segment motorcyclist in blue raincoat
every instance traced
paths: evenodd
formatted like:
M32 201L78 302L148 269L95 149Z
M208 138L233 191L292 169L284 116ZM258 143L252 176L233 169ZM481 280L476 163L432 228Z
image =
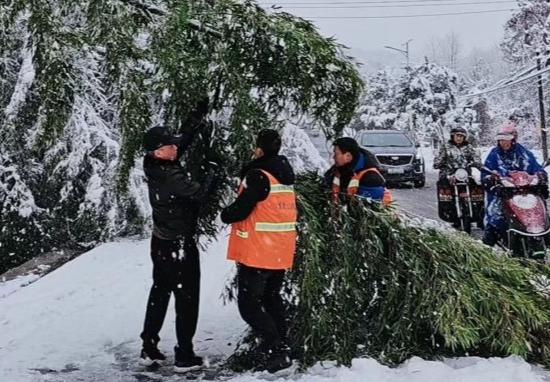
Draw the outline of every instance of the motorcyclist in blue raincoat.
M494 173L486 175L481 179L486 190L485 229L483 243L492 246L497 242L499 238L505 239L507 226L504 217L503 204L503 200L497 193L497 188L499 177L506 176L513 171L524 171L532 175L537 175L546 185L548 177L542 166L538 162L531 151L521 145L516 143L516 137L507 126L502 126L499 130L496 136L497 144L488 155L483 165Z

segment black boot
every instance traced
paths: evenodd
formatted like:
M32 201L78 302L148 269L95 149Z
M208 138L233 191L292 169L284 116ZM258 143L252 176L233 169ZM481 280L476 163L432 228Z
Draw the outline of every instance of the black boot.
M183 349L178 346L174 348L175 355L174 372L179 373L184 373L189 371L201 369L204 365L203 358L195 354L192 348Z
M166 357L158 348L158 341L154 340L144 340L143 345L138 363L139 365L149 367L162 365L166 361Z
M139 365L147 367L151 367L155 365L159 366L163 365L166 360L166 356L157 348L150 348L149 349L143 348L141 351L139 362L138 360Z
M267 358L265 364L265 369L270 373L274 373L280 370L285 369L291 366L292 362L290 358L290 352L288 347L284 346L279 347L274 349L268 352Z

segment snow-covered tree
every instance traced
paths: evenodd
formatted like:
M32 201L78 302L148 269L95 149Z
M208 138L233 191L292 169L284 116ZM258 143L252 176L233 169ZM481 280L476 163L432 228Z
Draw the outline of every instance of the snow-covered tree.
M550 2L543 0L518 0L518 5L519 9L515 11L513 15L505 24L505 34L501 45L507 59L520 64L531 62L538 53L547 54L550 50Z
M357 115L349 126L356 130L367 129L391 129L400 115L397 110L395 104L396 82L394 75L390 69L384 69L373 75L367 79L368 88L363 95L360 106L357 111Z
M518 139L520 139L522 144L530 148L541 148L541 138L539 120L538 110L534 110L533 106L526 102L511 109L508 118L508 120L514 123L518 129Z
M489 63L485 61L483 57L478 57L474 59L468 74L467 75L467 80L470 84L472 90L482 90L486 88L492 84L491 77L491 69L488 65Z
M450 132L453 127L463 127L468 131L469 135L469 139L477 140L480 132L480 125L477 121L477 113L474 108L468 107L462 107L460 108L456 108L451 110L444 115L442 124L445 128L444 129L445 134ZM445 135L442 140L446 140L449 136Z
M475 111L470 108L456 105L460 89L460 82L457 74L448 68L427 61L421 65L406 67L404 72L396 77L388 70L381 71L368 79L368 87L363 97L357 114L350 126L355 129L397 129L407 131L418 139L425 139L446 140L451 126L460 125L469 130L472 134L477 135L478 131Z
M403 126L414 135L435 138L443 139L441 128L445 120L444 116L456 108L456 99L459 89L458 75L448 68L426 61L424 64L408 68L399 81L396 96L396 103L399 110L408 114L410 119L408 124Z
M312 171L321 174L328 169L329 166L326 159L322 158L305 131L292 124L287 124L282 131L282 147L281 154L287 156L296 174L308 171Z

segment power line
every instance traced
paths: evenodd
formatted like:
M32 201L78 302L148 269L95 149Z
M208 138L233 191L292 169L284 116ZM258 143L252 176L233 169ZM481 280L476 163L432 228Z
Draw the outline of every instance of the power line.
M521 78L511 81L509 79L504 81L500 81L494 85L490 88L482 91L471 94L464 95L456 98L462 99L469 98L481 95L492 92L521 83L527 80L531 79L549 71L550 71L550 67L545 68L534 72ZM527 72L527 70L521 72Z
M484 3L474 2L461 2L449 4L443 4L439 3L433 4L418 4L384 5L331 5L333 6L325 5L301 6L288 5L290 6L285 6L282 8L293 9L356 9L379 8L398 8L421 7L432 7L451 6L472 5L476 6L481 5L481 6L493 4L507 4L512 3L516 4L516 1L508 0L500 0L496 1L489 1Z
M446 13L423 14L407 15L397 15L375 16L309 16L311 17L304 16L300 16L306 19L381 19L404 18L426 17L441 16L466 15L473 14L493 13L502 12L509 12L514 10L512 9L499 9L495 10L473 11Z

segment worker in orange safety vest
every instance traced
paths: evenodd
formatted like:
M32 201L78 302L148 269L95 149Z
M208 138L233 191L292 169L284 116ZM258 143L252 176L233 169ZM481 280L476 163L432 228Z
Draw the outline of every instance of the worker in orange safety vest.
M377 162L374 156L370 153L360 148L358 144L353 138L347 137L343 137L334 141L333 146L333 154L334 164L325 174L325 181L327 186L331 187L333 200L338 201L342 195L353 196L357 196L363 199L373 201L380 202L386 205L391 203L391 195L386 186L386 181L377 168Z
M244 167L240 174L241 182L236 200L222 211L221 216L222 221L232 225L229 240L227 258L237 263L238 298L239 312L244 320L262 340L256 355L253 368L273 372L290 366L288 348L286 344L287 326L285 312L281 292L285 273L293 264L296 242L296 225L297 215L296 200L293 185L296 178L287 158L279 153L281 146L281 137L276 130L266 129L259 133L253 151L255 159Z

